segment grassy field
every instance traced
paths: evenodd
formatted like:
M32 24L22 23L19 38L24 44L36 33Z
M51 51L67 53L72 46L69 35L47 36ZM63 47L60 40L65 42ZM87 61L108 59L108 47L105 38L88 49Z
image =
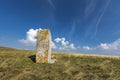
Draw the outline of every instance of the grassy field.
M56 53L58 52L53 53L54 57L57 60L56 63L52 64L43 63L39 64L36 64L34 60L35 60L35 51L23 50L19 50L10 48L0 47L0 80L120 80L120 57L113 57L90 55L83 55L64 53Z

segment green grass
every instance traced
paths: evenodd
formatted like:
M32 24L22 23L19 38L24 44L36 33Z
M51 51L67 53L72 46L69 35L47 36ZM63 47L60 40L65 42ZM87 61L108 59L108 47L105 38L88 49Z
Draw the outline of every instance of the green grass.
M34 51L25 50L11 49L13 48L0 47L0 80L120 80L120 57L108 57L104 56L86 55L80 55L65 53L56 53L58 52L53 53L54 57L57 60L56 63L51 64L43 63L38 64L33 61L34 58L35 60L35 56L34 56L36 52Z

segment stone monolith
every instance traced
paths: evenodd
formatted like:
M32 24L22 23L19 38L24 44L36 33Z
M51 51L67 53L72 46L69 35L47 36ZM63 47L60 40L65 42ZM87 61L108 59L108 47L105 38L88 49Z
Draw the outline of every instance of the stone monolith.
M36 60L37 63L54 63L54 60L51 59L51 34L49 29L44 29L42 30L38 30L37 33L37 43L36 48L37 46Z

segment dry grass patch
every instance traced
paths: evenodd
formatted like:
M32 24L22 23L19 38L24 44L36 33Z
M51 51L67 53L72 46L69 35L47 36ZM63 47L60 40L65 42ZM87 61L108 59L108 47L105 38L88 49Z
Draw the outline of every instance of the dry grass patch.
M35 57L35 51L23 50L12 49L10 48L0 47L0 80L119 80L120 78L120 58L118 57L102 56L92 55L74 54L66 53L54 52L53 55L54 55L53 57L57 59L56 63L52 64L45 64L47 63L40 64L36 64L33 60Z

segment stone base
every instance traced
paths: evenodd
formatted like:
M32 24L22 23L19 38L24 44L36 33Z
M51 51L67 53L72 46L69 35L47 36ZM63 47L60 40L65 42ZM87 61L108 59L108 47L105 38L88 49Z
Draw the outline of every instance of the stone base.
M52 59L47 63L55 63L56 59Z
M36 57L36 63L48 63L48 59L46 58Z
M48 61L48 59L46 58L41 58L37 57L39 58L36 57L36 63L55 63L56 59L52 59Z

